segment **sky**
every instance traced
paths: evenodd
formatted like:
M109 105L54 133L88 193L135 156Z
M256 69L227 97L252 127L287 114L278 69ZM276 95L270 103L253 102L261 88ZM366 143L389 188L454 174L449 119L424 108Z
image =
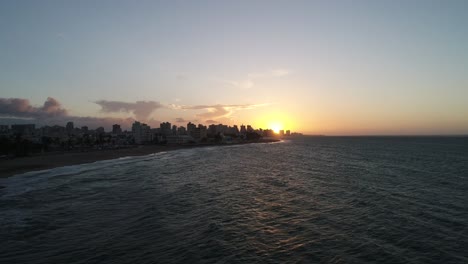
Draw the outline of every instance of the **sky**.
M308 134L341 135L391 135L468 134L468 5L468 1L399 1L344 1L95 1L7 1L0 1L0 123L31 122L46 124L74 121L75 125L106 126L107 130L115 121L127 126L136 119L157 127L162 120L183 126L189 121L197 123L250 124L255 127L269 128L278 127Z

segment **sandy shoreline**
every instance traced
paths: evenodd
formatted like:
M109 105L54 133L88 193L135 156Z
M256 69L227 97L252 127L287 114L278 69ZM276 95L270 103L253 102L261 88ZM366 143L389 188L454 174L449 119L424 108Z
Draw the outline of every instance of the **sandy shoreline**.
M262 143L275 142L273 141L259 141L257 142L246 142L230 144L211 144L189 145L145 145L129 148L102 150L95 150L87 152L72 152L46 153L45 155L41 155L3 160L0 161L0 178L4 178L28 172L50 169L59 167L89 163L104 160L116 159L121 157L134 156L141 156L166 151L213 146L225 146L241 144L256 143Z

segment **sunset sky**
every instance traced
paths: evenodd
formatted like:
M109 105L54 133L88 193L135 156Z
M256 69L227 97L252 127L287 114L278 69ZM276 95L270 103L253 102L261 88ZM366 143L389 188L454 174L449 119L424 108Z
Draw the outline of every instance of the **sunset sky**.
M184 126L189 121L200 123L248 124L265 128L276 126L308 134L345 135L446 134L468 134L468 1L336 1L0 1L0 123L20 121L50 123L71 120L80 125L90 122L121 122L126 125L134 118L158 127L162 120Z

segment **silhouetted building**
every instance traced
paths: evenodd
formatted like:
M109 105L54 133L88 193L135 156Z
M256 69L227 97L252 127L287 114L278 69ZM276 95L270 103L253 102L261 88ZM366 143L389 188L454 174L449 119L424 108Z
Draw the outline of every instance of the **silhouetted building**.
M241 127L240 132L241 134L245 134L247 132L246 127L246 126L242 124Z
M167 122L164 122L160 124L161 135L162 134L166 136L171 135L172 135L172 132L171 123Z
M232 134L238 135L240 132L236 124L235 126L234 124L233 128L232 132L234 132Z
M67 122L66 126L66 130L69 135L72 134L73 134L74 128L74 123L72 122Z
M5 135L9 133L9 126L7 125L0 125L0 135Z
M116 124L115 123L112 127L112 133L118 135L122 133L122 130L120 125Z
M291 134L290 130L286 130L286 136L290 136Z
M16 124L11 126L11 129L14 134L30 135L34 133L35 128L35 124Z
M132 131L134 138L136 144L140 144L152 141L152 135L150 126L146 125L146 124L135 121L132 126Z
M177 133L179 135L187 135L187 132L185 127L181 126L179 128L178 126Z
M196 128L196 125L190 122L187 124L187 133L188 135L192 135L192 130L193 132Z
M266 137L273 137L275 136L275 132L271 129L265 129L267 130L263 130L263 136Z
M104 134L105 132L105 131L104 127L97 127L99 128L95 128L97 129L95 130L97 134Z
M207 130L206 126L199 125L198 127L192 130L190 136L191 136L197 141L199 141L207 137Z

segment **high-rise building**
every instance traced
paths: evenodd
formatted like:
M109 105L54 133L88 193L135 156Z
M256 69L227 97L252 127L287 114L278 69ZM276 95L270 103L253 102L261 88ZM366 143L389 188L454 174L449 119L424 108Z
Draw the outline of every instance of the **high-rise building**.
M290 136L291 135L290 130L286 130L286 136Z
M215 136L216 134L216 125L212 124L210 125L209 126L207 132L208 135L211 136Z
M202 125L199 125L198 127L192 130L190 136L192 136L195 140L199 141L207 137L207 127Z
M120 125L118 124L114 124L112 127L112 133L118 135L122 133L122 130Z
M192 131L194 131L196 129L196 125L190 122L187 124L187 134L191 136L192 136Z
M247 132L246 127L246 126L242 124L241 127L240 132L241 134L245 134Z
M96 133L100 134L104 134L105 132L105 131L104 127L100 127L96 128Z
M9 132L9 126L7 125L0 125L0 135L7 135Z
M187 132L185 127L181 126L179 127L178 127L177 131L178 135L187 135Z
M66 130L68 134L72 134L74 129L74 123L70 121L71 122L67 122L66 126Z
M35 128L35 124L14 124L16 125L11 125L11 129L14 134L32 135L34 132Z
M166 135L172 135L172 130L171 123L169 122L164 122L160 124L161 134L168 136Z
M235 135L239 134L240 131L239 130L236 124L235 126L234 124L233 129L233 134L237 134Z
M140 144L152 141L153 140L150 126L146 124L135 121L132 126L132 133L134 137L135 141L136 144Z

